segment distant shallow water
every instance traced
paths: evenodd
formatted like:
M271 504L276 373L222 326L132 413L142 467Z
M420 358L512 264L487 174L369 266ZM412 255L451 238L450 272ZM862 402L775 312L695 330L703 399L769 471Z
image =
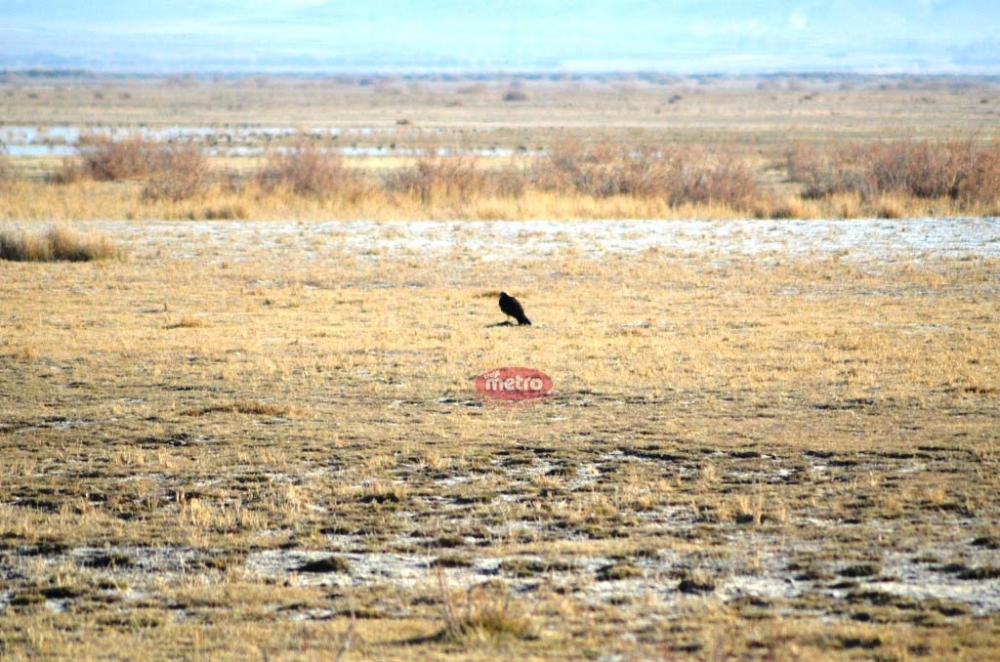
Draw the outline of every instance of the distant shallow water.
M266 147L273 139L301 135L322 140L344 139L345 144L325 149L347 156L421 156L431 152L427 149L397 146L392 141L399 131L393 127L307 127L303 128L274 126L169 126L163 127L94 125L83 127L65 124L55 125L0 125L0 145L6 153L12 156L68 156L76 154L84 136L101 136L117 141L135 138L159 142L182 141L191 140L204 147L210 155L233 156L259 155L266 152ZM439 156L456 155L490 157L508 157L529 151L497 147L461 149L439 148L432 151ZM383 137L389 142L382 145L359 145L352 143L352 139L374 140ZM439 129L409 129L430 136L441 134Z

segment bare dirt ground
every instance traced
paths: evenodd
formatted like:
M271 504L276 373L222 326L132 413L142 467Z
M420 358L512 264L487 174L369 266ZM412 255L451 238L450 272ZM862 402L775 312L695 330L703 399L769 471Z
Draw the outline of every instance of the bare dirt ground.
M77 222L76 231L109 237L124 250L125 259L88 263L0 263L0 448L0 653L3 657L282 658L529 658L994 659L1000 639L1000 325L1000 226L995 219L902 219L893 221L144 223ZM479 399L472 385L475 375L508 364L540 368L556 386L543 402L510 408ZM520 298L534 325L505 327L495 299L502 288Z

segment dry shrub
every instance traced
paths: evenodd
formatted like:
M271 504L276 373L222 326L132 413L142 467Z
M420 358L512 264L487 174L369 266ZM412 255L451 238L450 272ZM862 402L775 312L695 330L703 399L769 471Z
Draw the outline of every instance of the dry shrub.
M202 190L207 181L209 169L208 159L198 146L191 142L163 143L137 138L116 142L105 136L87 136L81 139L78 161L69 160L51 176L51 180L60 183L71 183L87 178L99 181L148 180L142 194L145 198L155 200L161 199L180 200L191 198Z
M67 158L63 160L61 166L46 176L47 181L57 184L73 184L84 180L88 178L88 174L83 163L78 159Z
M978 202L996 202L1000 193L1000 140L994 139L990 144L975 150L970 150L969 163L965 175L959 183L957 188L958 198L965 203Z
M265 167L257 174L256 178L262 190L272 192L280 188L286 188L299 195L316 197L337 196L357 199L364 191L365 187L362 179L345 165L343 157L339 154L320 150L312 145L302 144L286 151L271 154Z
M744 208L759 195L758 187L746 162L735 154L692 147L636 148L607 142L588 147L577 141L568 141L555 146L546 161L535 173L535 181L541 189L563 191L570 190L595 197L629 196L641 198L667 198L673 206L692 203L708 203L727 204L736 208Z
M2 188L14 178L14 173L8 155L2 151L2 144L0 144L0 188Z
M803 196L807 198L818 198L841 194L857 194L867 201L891 194L927 199L947 197L964 203L992 201L996 199L1000 177L1000 143L995 142L981 147L970 140L939 143L924 141L899 141L863 144L853 143L832 148L822 148L796 144L788 151L786 162L790 178L806 185Z
M117 181L129 179L140 179L151 174L151 155L155 144L139 137L117 142L106 136L83 136L81 140L79 151L84 173L91 178L98 181Z
M407 194L427 203L436 199L466 199L470 197L519 197L524 193L528 183L523 173L513 169L488 170L479 167L477 159L465 156L444 156L436 155L422 157L412 166L394 173L386 179L385 186L388 192Z
M830 166L828 154L815 146L798 141L793 141L786 153L786 167L790 181L805 183L808 186L818 185L828 174Z
M955 145L932 145L926 142L891 142L848 148L838 159L845 164L853 164L859 171L849 181L860 183L862 188L858 191L867 199L882 193L902 193L921 198L948 197L957 197L957 186L961 173L961 155L954 149Z
M208 181L209 163L204 153L192 142L159 144L149 153L149 165L150 175L142 195L150 200L167 199L177 201L191 198L201 192Z
M666 169L658 160L650 158L650 151L634 152L619 144L606 142L591 146L586 145L576 140L568 140L555 145L550 152L547 160L534 172L534 179L537 185L544 190L559 191L573 191L595 197L609 197L623 195L650 197L663 194L666 184Z
M733 153L704 151L699 148L676 152L670 160L671 174L668 195L673 204L693 203L710 204L725 204L738 209L745 209L760 196L760 191L752 172L745 159Z
M523 102L528 100L528 96L524 91L516 89L511 89L504 94L503 99L506 102Z
M52 226L43 235L31 235L21 232L0 234L0 259L12 261L37 261L41 262L60 261L89 261L106 259L120 256L120 251L111 240L103 236L85 236L59 226Z

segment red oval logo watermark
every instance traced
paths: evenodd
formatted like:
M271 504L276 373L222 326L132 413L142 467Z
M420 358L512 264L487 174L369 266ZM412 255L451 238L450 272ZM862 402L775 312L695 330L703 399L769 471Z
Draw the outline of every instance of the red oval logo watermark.
M503 401L524 401L544 397L553 387L553 383L550 377L539 370L523 367L504 367L487 371L476 377L475 384L476 389L483 397Z

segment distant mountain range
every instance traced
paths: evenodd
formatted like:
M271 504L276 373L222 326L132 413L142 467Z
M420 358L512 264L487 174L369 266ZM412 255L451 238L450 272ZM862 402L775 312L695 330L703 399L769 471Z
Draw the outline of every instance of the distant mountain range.
M158 3L138 3L113 0L0 0L0 69L78 68L99 71L170 73L194 71L263 72L509 70L560 71L660 71L676 73L745 73L781 71L960 73L1000 73L1000 3L969 0L877 0L801 1L592 0L584 4L558 0L503 0L491 4L451 0L369 0L365 2L306 0L175 0Z

